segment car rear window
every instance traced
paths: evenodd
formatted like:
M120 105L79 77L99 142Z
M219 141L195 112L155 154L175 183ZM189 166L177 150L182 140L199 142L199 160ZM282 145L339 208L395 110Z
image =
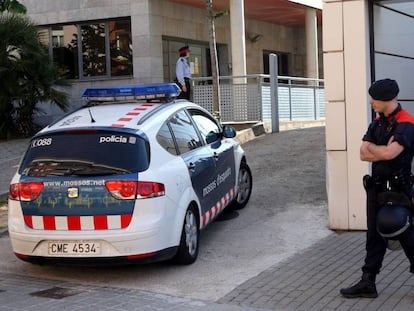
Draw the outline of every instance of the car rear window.
M99 131L76 131L52 133L34 137L31 141L21 165L19 169L20 174L28 176L96 176L105 175L126 174L144 171L149 167L150 151L148 142L143 138L134 134L121 132Z

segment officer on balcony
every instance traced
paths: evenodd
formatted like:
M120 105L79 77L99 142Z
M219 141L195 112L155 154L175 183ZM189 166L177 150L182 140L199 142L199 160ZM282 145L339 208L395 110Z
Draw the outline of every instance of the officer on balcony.
M181 98L189 100L190 98L190 94L191 90L190 81L191 76L189 60L190 52L189 46L184 46L179 49L180 56L178 59L176 65L176 83L181 87L181 92L178 98Z

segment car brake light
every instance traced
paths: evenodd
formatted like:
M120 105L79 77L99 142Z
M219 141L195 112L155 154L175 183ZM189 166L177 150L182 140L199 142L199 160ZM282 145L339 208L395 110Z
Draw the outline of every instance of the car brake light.
M154 182L132 181L107 181L105 184L107 189L111 194L114 198L119 199L125 200L132 199L139 199L155 197L161 196L165 195L165 189L164 184Z
M156 197L165 195L165 189L164 184L153 182L138 182L138 189L137 198L143 198Z
M12 184L10 185L9 198L13 200L26 201L33 201L37 199L42 191L44 186L42 182L29 182L25 183L18 183Z

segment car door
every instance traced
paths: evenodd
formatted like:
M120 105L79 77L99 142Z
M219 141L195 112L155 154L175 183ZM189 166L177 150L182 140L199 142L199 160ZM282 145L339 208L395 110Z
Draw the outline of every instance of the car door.
M223 138L222 128L214 118L202 110L196 109L189 109L188 111L210 153L213 155L215 171L215 188L211 200L220 210L226 206L235 194L236 176L235 166L234 145L232 139Z
M187 167L193 188L199 200L202 213L204 214L214 203L215 198L212 195L216 187L216 166L213 154L210 149L203 141L186 111L185 110L181 110L171 117L168 123L174 138L179 155L181 156Z

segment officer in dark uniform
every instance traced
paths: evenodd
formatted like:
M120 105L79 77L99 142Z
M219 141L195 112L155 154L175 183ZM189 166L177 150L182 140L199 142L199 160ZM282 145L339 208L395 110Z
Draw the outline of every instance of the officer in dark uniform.
M178 59L176 65L176 83L181 87L181 92L178 98L186 99L189 100L190 98L191 87L190 82L191 75L190 68L189 60L190 52L189 46L184 46L179 49L180 56Z
M368 91L371 97L370 103L377 116L372 122L362 140L360 151L360 157L362 161L372 162L372 176L364 176L364 184L367 194L367 227L365 263L362 268L362 279L352 287L340 289L340 293L347 298L363 297L374 298L378 296L375 283L376 275L380 272L388 241L378 230L377 226L380 218L376 218L381 207L378 201L378 193L384 193L383 189L394 181L398 180L397 191L403 193L409 197L409 203L412 197L411 166L414 153L414 119L406 110L402 109L397 99L399 88L397 82L391 79L383 79L373 83ZM410 262L410 272L414 274L414 231L410 220L410 226L396 237L401 245Z

